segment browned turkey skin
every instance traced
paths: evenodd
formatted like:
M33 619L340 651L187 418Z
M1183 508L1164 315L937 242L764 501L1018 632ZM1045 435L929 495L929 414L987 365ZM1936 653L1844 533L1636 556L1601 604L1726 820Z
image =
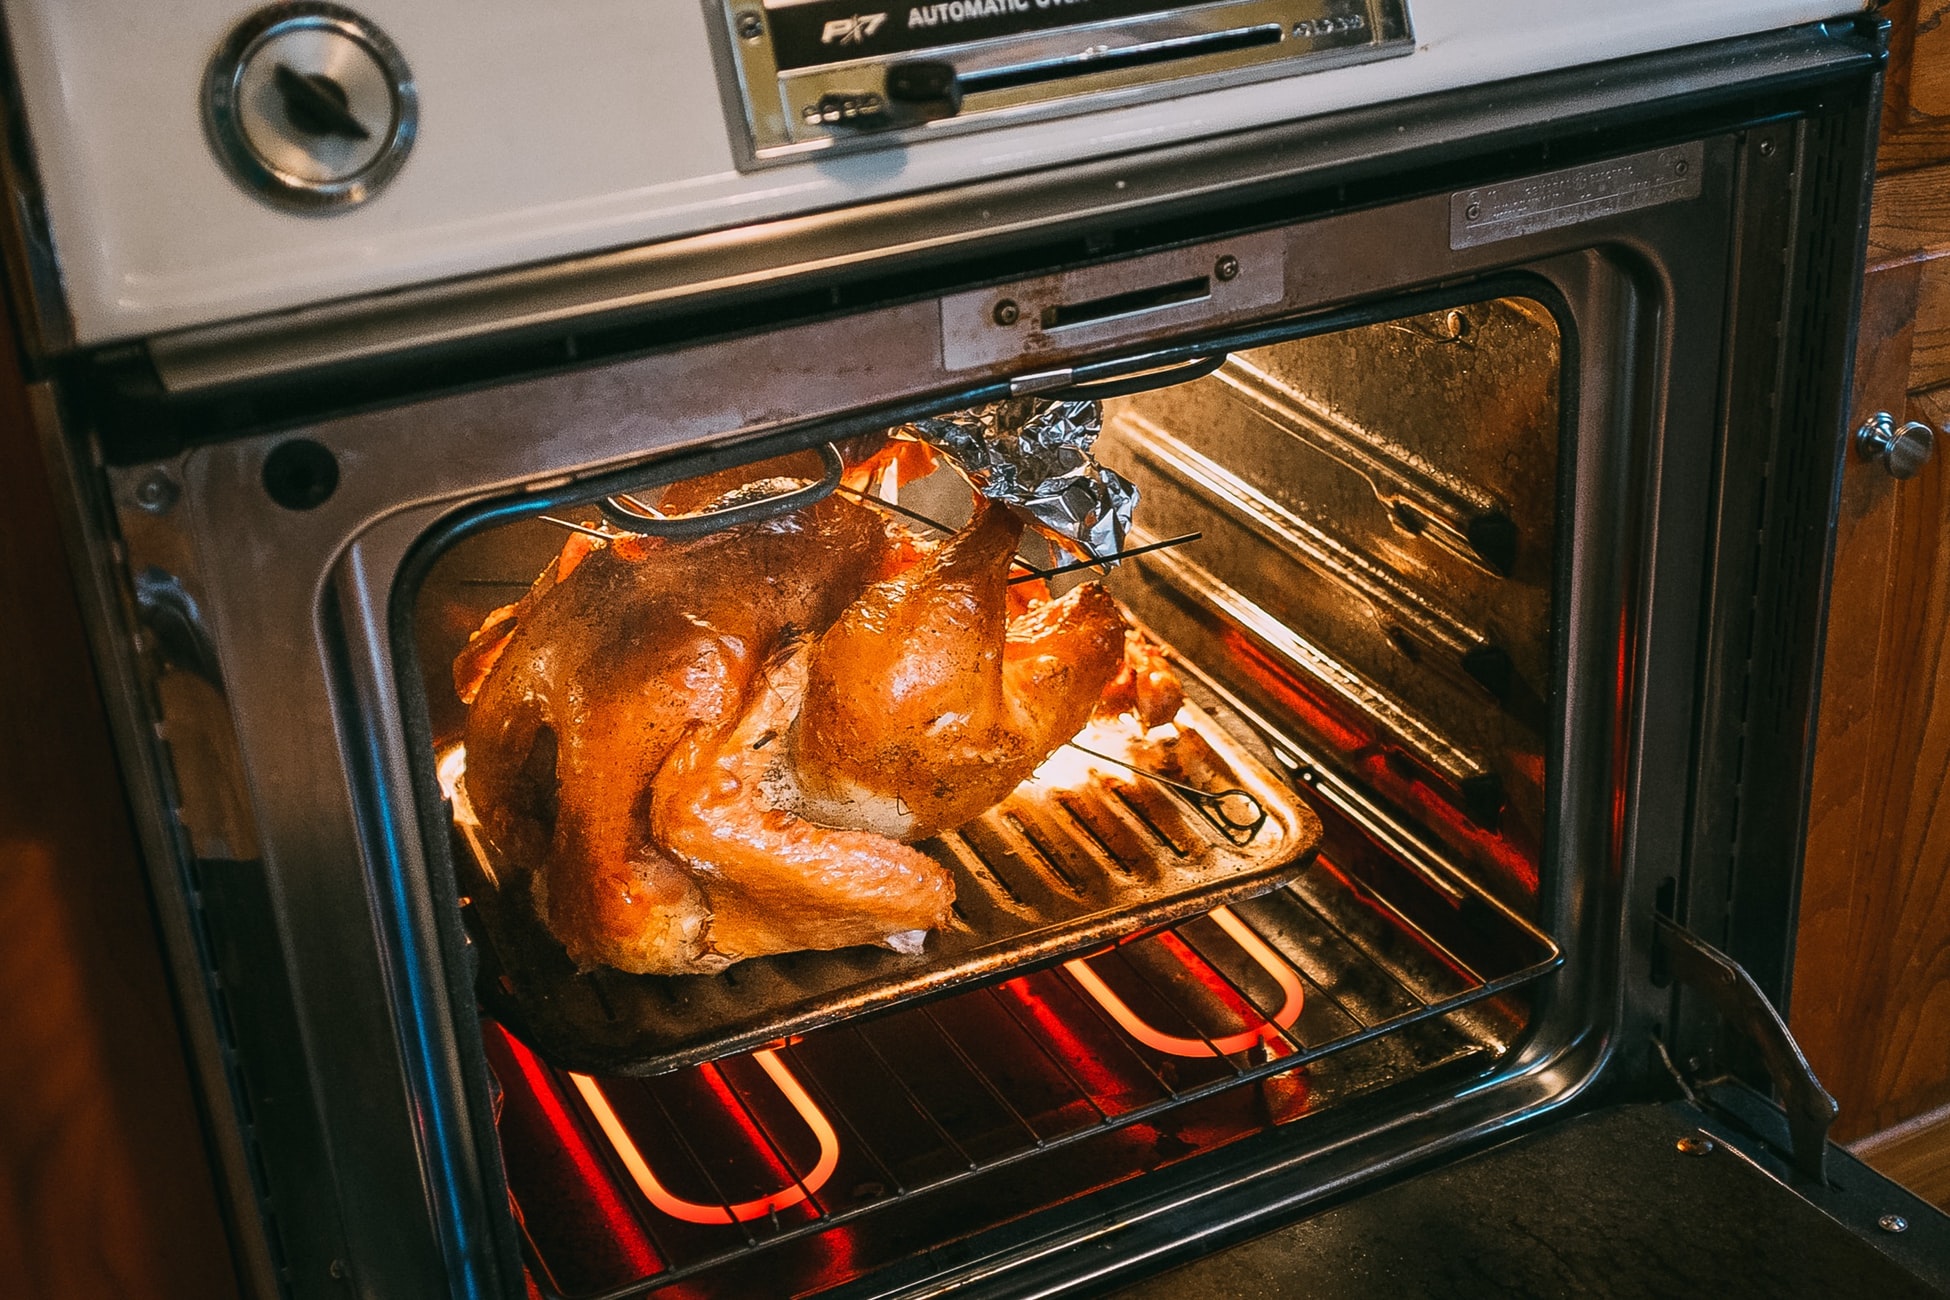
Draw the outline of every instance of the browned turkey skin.
M577 962L639 973L712 973L749 956L869 943L915 952L953 904L953 878L909 844L965 821L999 801L1085 723L1127 656L1126 626L1113 600L1095 583L1029 604L1013 620L1006 580L1021 528L1009 511L979 503L969 525L940 547L925 546L869 509L837 495L794 514L681 543L626 536L593 547L573 541L520 604L497 612L455 663L457 689L477 686L466 730L468 794L500 859L536 867L531 884L541 918ZM708 505L721 484L690 484L674 509Z
M1006 582L1022 526L1006 509L979 502L972 521L933 556L870 587L821 638L813 654L805 702L788 740L796 810L815 821L914 842L958 825L998 802L1083 726L1123 656L1125 623L1107 590L1091 582L1009 621Z
M906 555L881 519L867 510L836 497L790 515L680 544L625 537L595 550L534 601L488 672L470 710L466 735L468 792L491 843L508 862L541 864L534 895L544 920L576 961L638 972L687 973L719 970L732 958L714 946L709 883L673 859L648 836L648 803L658 772L692 729L720 726L742 714L765 661L790 631L821 631L865 587ZM945 910L939 884L915 893L898 929L929 929ZM824 946L814 931L793 947Z

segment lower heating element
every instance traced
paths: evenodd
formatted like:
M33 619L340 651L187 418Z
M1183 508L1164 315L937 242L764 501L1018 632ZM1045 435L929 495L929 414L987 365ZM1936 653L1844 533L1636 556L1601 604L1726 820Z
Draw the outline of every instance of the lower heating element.
M505 1091L501 1130L512 1195L538 1288L562 1297L622 1296L665 1287L672 1296L813 1292L944 1242L1305 1117L1381 1088L1487 1070L1508 1048L1526 1019L1519 988L1555 966L1554 949L1512 940L1466 952L1383 896L1371 864L1322 858L1291 886L1092 955L923 1006L832 1027L757 1051L650 1078L601 1078L551 1068L500 1027L489 1029L489 1058Z

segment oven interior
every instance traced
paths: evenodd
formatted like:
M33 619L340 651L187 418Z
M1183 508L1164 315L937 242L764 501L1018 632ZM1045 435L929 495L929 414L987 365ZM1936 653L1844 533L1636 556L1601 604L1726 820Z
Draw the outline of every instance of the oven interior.
M1560 456L1572 424L1570 337L1545 293L1518 290L1241 348L1189 381L1141 383L1102 401L1097 456L1139 487L1128 548L1196 535L1096 571L1050 578L1052 591L1097 578L1167 654L1187 693L1321 820L1319 852L1284 884L1163 927L1142 925L1089 951L1027 963L719 1058L647 1074L578 1070L520 1030L524 993L483 947L483 1027L507 1186L532 1282L546 1295L817 1293L1073 1199L1244 1141L1306 1143L1309 1123L1330 1110L1380 1116L1489 1073L1521 1044L1561 955L1544 926L1562 869L1553 859L1554 606L1560 566ZM556 511L465 532L434 561L414 603L418 669L448 792L466 716L450 667L493 610L516 602L571 537L604 530L602 515ZM1188 850L1201 801L1139 775L1121 783L1109 812L1060 814L967 839L1002 893L1059 892ZM795 955L749 961L713 977L577 972L592 994L737 1003L793 979ZM966 520L973 497L945 467L906 482L883 476L871 492L944 532ZM485 885L462 836L454 849L464 917ZM1027 533L1018 560L1052 568L1070 558ZM754 464L754 480L793 469L791 460Z

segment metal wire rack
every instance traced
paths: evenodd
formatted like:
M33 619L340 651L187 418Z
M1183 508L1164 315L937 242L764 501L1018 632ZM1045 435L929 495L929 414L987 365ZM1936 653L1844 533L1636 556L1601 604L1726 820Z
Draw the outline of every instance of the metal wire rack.
M617 1297L660 1288L1123 1127L1157 1123L1199 1101L1278 1076L1303 1079L1358 1044L1379 1045L1360 1065L1366 1077L1409 1077L1467 1056L1489 1062L1506 1050L1513 1021L1484 1005L1547 974L1561 959L1548 937L1494 904L1464 909L1401 896L1419 876L1355 871L1324 858L1291 885L1138 941L936 1003L819 1030L762 1051L652 1078L593 1078L539 1065L527 1072L569 1111L655 1266L632 1277L577 1280L570 1246L528 1214L532 1268L559 1295ZM515 1201L559 1195L559 1190L515 1181Z

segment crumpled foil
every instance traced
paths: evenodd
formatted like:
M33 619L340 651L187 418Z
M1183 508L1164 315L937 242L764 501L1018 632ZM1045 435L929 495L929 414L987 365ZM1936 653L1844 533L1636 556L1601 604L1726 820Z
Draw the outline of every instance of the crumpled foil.
M1015 507L1054 539L1086 560L1112 556L1122 550L1139 492L1134 484L1096 461L1090 450L1102 428L1101 404L1096 401L1054 401L1026 395L908 424L906 431L939 449L986 498Z

